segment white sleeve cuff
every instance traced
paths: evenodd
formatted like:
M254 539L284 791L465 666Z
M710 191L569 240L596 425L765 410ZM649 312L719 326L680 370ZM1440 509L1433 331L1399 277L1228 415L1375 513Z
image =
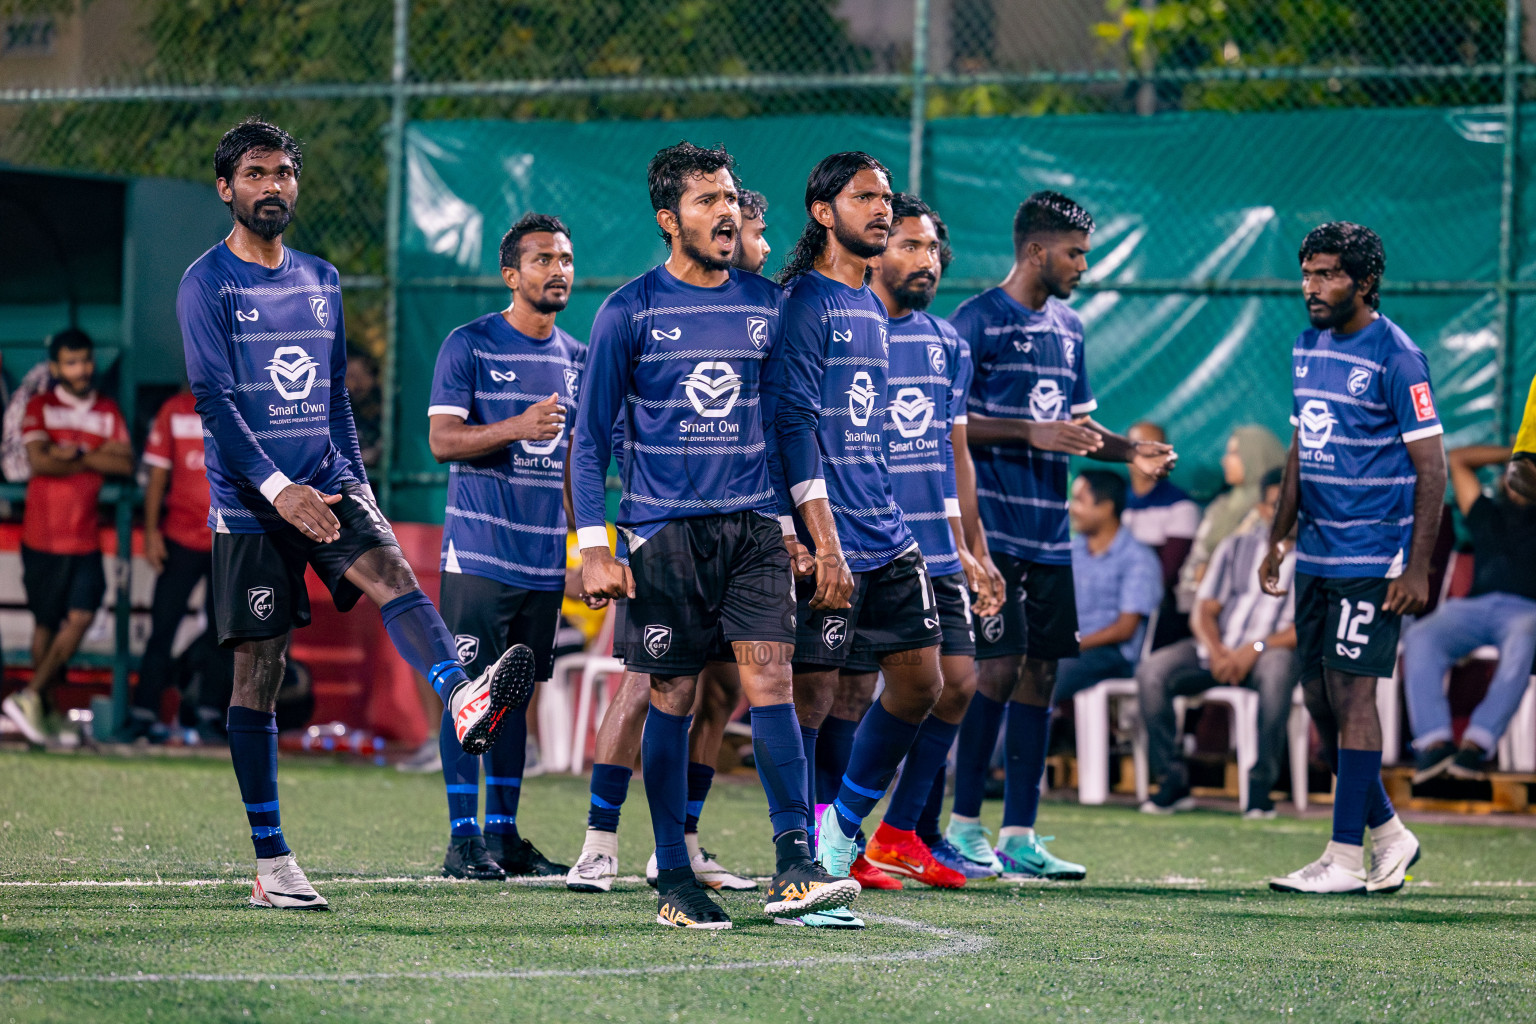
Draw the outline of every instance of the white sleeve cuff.
M605 526L588 526L577 529L577 540L579 549L595 548L599 547L611 551L607 530Z
M945 498L945 510L946 518L962 518L962 512L958 498Z
M1410 443L1414 441L1441 434L1443 433L1443 425L1437 423L1429 426L1402 433L1401 438L1406 443Z
M265 499L274 504L277 496L287 487L292 485L293 481L280 471L276 471L260 484L259 489Z
M961 413L952 418L952 425L959 426L968 424L968 413Z
M165 469L173 469L173 464L171 460L160 455L149 453L145 453L142 457L142 461L149 466Z
M819 498L827 498L828 494L824 478L819 478L795 484L791 488L791 494L794 504L797 508L809 501Z
M1084 403L1073 404L1070 408L1070 411L1073 416L1082 415L1095 411L1098 407L1096 400L1091 400Z
M429 416L440 415L452 415L467 420L469 414L469 410L462 407L450 405L431 405L427 411Z
M782 535L786 537L792 537L797 536L797 532L794 523L793 517L789 515L780 515L779 519Z

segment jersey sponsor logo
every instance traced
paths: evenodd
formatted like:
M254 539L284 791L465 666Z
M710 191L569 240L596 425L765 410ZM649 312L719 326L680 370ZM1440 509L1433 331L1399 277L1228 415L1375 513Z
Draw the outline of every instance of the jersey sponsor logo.
M493 382L500 383L511 383L517 379L517 375L515 371L503 371L491 370L490 375Z
M856 426L866 426L873 412L876 398L876 393L870 373L864 371L860 371L855 374L848 392L850 417Z
M932 630L935 630L939 628L939 619L936 617L931 618L925 617L923 620L925 627Z
M821 634L824 645L830 650L836 650L843 644L847 637L847 619L840 616L829 616L824 619Z
M234 312L238 322L255 322L259 320L259 310L254 307L247 313L238 309Z
M322 328L328 326L329 310L327 299L319 294L308 297L308 303L313 315Z
M1364 394L1369 387L1372 376L1371 371L1364 367L1356 366L1350 370L1346 383L1346 388L1351 395L1358 397Z
M682 382L686 395L696 412L702 416L714 418L725 417L731 412L739 397L742 385L742 378L727 361L705 361L697 364L692 372L685 377Z
M1303 365L1295 368L1294 374L1297 379L1304 378L1308 375L1309 370L1308 366Z
M1419 423L1436 418L1436 412L1434 407L1429 382L1421 382L1411 386L1410 391L1412 398L1416 417Z
M1362 648L1357 646L1349 646L1343 643L1336 643L1336 652L1341 656L1350 658L1352 660L1358 660L1362 652Z
M756 349L762 350L768 342L768 324L766 318L757 316L749 316L746 321L747 333L749 339Z
M567 389L568 394L573 401L577 400L579 376L577 370L569 368L564 370L564 379Z
M1050 421L1062 418L1066 403L1066 395L1056 380L1049 378L1038 380L1029 395L1029 406L1032 418L1038 421Z
M185 440L196 439L201 440L203 436L203 430L201 418L197 413L179 413L170 415L170 429L172 438Z
M270 617L275 607L274 589L268 586L249 588L248 593L248 605L252 613L260 620L264 621Z
M643 640L646 651L654 658L659 658L663 656L669 651L673 634L671 627L653 624L645 627Z
M464 634L454 636L455 649L459 662L464 665L472 664L478 656L480 642L478 637Z
M548 455L554 452L563 439L564 433L563 424L558 433L551 439L543 441L522 440L520 444L525 452L536 455Z
M903 438L912 438L919 437L927 431L933 420L935 412L935 403L920 388L908 387L900 390L890 405L891 421Z
M990 643L997 643L1002 637L1006 628L1002 614L995 614L981 617L980 621L981 633L983 639Z
M1299 441L1302 446L1311 449L1320 449L1326 446L1331 436L1331 432L1338 421L1331 412L1326 401L1318 399L1311 399L1303 406L1299 418Z
M301 347L295 345L277 348L266 367L280 396L286 400L293 401L306 399L313 389L319 364Z
M835 329L831 330L832 340L835 343L851 343L853 339L853 332L851 328L849 330L840 332Z
M50 404L43 407L43 426L49 431L77 431L106 439L112 436L116 423L115 415L109 411Z
M934 372L941 375L945 373L946 362L944 348L939 344L928 344L927 353L929 363Z
M1025 338L1015 338L1012 343L1016 351L1026 354L1032 352L1033 344L1031 339Z
M651 329L651 336L653 340L659 342L680 340L681 334L681 328L679 327L668 331L657 329Z

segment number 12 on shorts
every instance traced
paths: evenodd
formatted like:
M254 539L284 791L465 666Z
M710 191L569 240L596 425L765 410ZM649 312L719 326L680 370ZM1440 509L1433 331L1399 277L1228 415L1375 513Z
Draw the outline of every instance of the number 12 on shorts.
M1373 603L1365 601L1352 602L1346 598L1340 598L1341 611L1336 636L1339 643L1335 646L1338 653L1353 660L1358 659L1361 653L1361 646L1350 647L1344 641L1363 646L1369 643L1370 637L1361 630L1375 620L1376 607Z

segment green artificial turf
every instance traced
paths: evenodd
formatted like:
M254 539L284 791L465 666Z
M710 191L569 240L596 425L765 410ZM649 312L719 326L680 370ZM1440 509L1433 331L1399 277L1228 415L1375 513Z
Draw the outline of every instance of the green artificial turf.
M1039 825L1060 837L1055 849L1090 868L1086 883L975 885L959 892L871 893L859 902L871 925L862 935L773 926L753 893L725 897L737 927L726 933L684 933L654 926L655 896L641 883L622 883L609 896L572 894L559 887L434 881L447 833L440 781L360 764L284 759L280 775L284 830L305 868L333 904L328 915L247 909L251 851L232 772L224 760L0 754L0 882L229 880L203 886L0 885L0 1021L730 1021L1533 1021L1536 1010L1536 830L1471 825L1415 827L1426 848L1412 884L1399 896L1318 898L1270 895L1263 880L1315 858L1328 836L1326 820L1247 822L1214 811L1154 819L1125 810L1046 803ZM771 870L764 799L755 784L717 783L703 816L703 841L728 867L758 875ZM519 820L551 858L574 858L584 829L585 780L549 776L526 782ZM651 848L645 802L637 780L625 809L620 871L638 875Z

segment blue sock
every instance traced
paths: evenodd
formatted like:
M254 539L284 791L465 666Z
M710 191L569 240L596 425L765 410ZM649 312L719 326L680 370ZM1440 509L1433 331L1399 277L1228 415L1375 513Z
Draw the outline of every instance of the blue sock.
M702 808L710 790L715 771L712 766L697 762L690 761L687 770L687 787L688 793L685 820L685 833L697 833Z
M487 791L485 825L485 832L517 837L516 818L526 754L527 728L526 707L509 709L505 716L503 730L493 747L483 755Z
M951 813L970 818L979 818L984 794L985 782L1004 716L1005 705L978 692L973 697L960 728L956 762L955 796Z
M590 805L588 819L588 828L611 832L617 832L622 805L626 797L633 770L626 766L599 763L593 765L590 786Z
M458 658L453 638L430 599L418 590L386 602L380 609L383 623L397 651L410 666L424 676L445 703L451 691L468 678Z
M816 790L818 803L834 801L840 789L842 779L847 770L859 723L851 720L828 716L820 727L816 753Z
M815 810L818 803L818 793L816 765L819 729L801 726L802 747L805 759L806 789L806 803L807 807L806 826L807 835L813 850L817 825Z
M798 724L793 703L751 707L750 712L755 765L768 801L772 832L776 840L786 832L805 829L811 813L805 789L810 780L805 761L806 749L814 749L817 730L805 730ZM704 766L690 764L690 783L693 769Z
M477 821L479 798L479 758L465 753L457 739L451 716L446 709L441 717L439 742L452 836L457 837L479 835L481 831Z
M1366 811L1372 789L1380 785L1381 752L1341 748L1339 752L1336 790L1334 799L1332 840L1339 843L1357 846L1362 845L1366 818Z
M906 757L919 731L919 725L906 722L889 713L880 701L876 701L859 724L852 751L834 804L839 825L846 837L855 837L861 823L882 797L902 759Z
M231 706L228 710L227 724L232 762L252 833L256 857L274 858L291 852L281 832L277 785L277 736L276 715L240 706Z
M958 725L944 722L930 714L921 725L907 755L906 766L901 779L894 791L884 819L885 824L902 831L915 831L932 794L934 773L943 767L959 729Z
M1048 743L1051 709L1010 701L1007 707L1007 727L1005 739L1005 769L1006 777L1003 826L1033 827L1037 816L1041 783Z
M1365 819L1368 827L1377 828L1389 821L1395 814L1395 809L1387 794L1383 783L1378 772L1374 786L1370 787L1367 792L1366 815ZM1338 760L1337 749L1330 745L1323 750L1334 774L1338 775Z
M658 870L681 869L689 867L689 857L684 838L684 823L687 799L687 783L686 772L689 728L693 717L671 715L651 705L647 712L642 741L642 767L645 790L652 818Z
M915 831L921 839L931 847L941 840L943 836L940 826L940 819L945 792L947 763L941 762L937 767L928 798L918 819Z

